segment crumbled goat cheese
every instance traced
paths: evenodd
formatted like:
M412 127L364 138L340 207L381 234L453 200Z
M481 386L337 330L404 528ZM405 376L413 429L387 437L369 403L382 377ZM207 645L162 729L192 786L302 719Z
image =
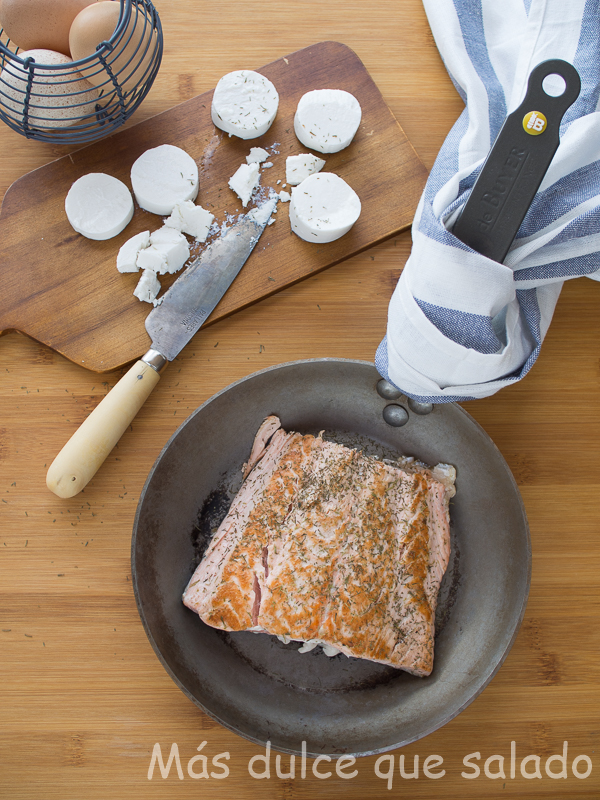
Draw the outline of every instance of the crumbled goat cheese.
M190 251L187 239L182 233L166 225L150 234L150 249L154 248L164 257L165 265L156 272L172 274L180 270L190 256Z
M298 185L307 177L320 171L326 163L325 160L311 154L299 154L301 155L288 156L286 160L286 180L292 186Z
M260 182L260 175L258 163L252 163L250 164L242 164L233 176L229 179L229 186L237 195L245 208L248 203L253 192L258 186Z
M150 303L154 303L157 295L160 290L161 286L155 271L150 269L144 269L133 294L136 297L141 301Z
M153 246L148 247L139 251L136 262L137 268L146 271L151 271L157 274L163 274L169 271L166 262L166 256Z
M193 201L189 200L184 202L176 204L170 217L165 220L164 224L169 227L181 232L188 234L201 242L205 242L209 234L214 219L214 215L199 205L195 205Z
M122 245L117 256L117 268L120 273L131 273L139 271L140 267L136 263L138 253L149 245L150 231L144 231L133 236Z
M265 149L258 147L253 147L250 151L249 155L246 156L246 161L248 164L253 163L261 163L265 161L269 158L269 153Z

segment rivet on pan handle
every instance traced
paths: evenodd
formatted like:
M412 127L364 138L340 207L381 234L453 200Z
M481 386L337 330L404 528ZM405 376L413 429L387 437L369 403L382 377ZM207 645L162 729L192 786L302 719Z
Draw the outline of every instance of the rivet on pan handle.
M579 95L581 83L577 70L565 60L553 59L540 63L531 72L525 97L520 106L507 117L465 205L452 231L455 236L473 249L494 261L502 263L540 185L559 144L559 129L563 116ZM544 91L542 83L548 75L560 75L567 86L561 96L553 97Z

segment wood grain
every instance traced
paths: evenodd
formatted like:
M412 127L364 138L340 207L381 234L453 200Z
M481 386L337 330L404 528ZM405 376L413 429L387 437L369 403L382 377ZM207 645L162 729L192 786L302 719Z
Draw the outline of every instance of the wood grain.
M276 217L279 223L268 227L249 261L205 324L209 324L400 232L410 225L427 172L358 56L344 44L326 41L285 56L260 70L276 85L281 100L276 120L266 135L246 142L214 128L210 114L212 92L206 92L152 118L36 170L16 181L6 193L0 214L0 266L4 288L0 301L0 329L22 331L89 369L102 373L114 369L145 353L151 343L143 324L150 307L132 296L139 274L120 275L116 269L116 253L125 240L144 230L157 230L163 219L136 206L134 218L121 234L107 241L91 241L74 232L64 213L64 199L73 182L89 172L104 172L120 179L131 189L130 167L145 150L165 143L181 147L199 164L200 190L197 202L212 212L221 226L244 211L236 195L228 188L228 181L254 145L268 148L273 166L262 170L262 187L278 190L286 184L285 159L306 149L295 137L292 120L299 100L307 90L331 87L346 89L355 95L362 107L362 122L350 147L326 157L326 170L341 175L361 197L361 217L349 233L333 243L315 246L291 234L287 205L280 202ZM162 278L164 289L174 281ZM191 253L198 254L202 248L195 244Z
M137 503L147 475L165 442L187 415L218 390L260 368L306 357L344 357L371 360L385 330L388 302L411 247L407 231L221 321L199 333L167 371L136 422L82 496L61 502L44 487L46 468L69 436L123 372L96 375L25 336L11 332L0 339L0 796L16 800L119 800L126 798L280 800L413 798L417 800L501 799L596 800L600 795L599 587L600 563L600 286L586 278L566 282L538 362L523 381L489 398L464 405L497 443L517 479L529 518L533 550L532 586L524 623L508 658L484 692L450 724L396 753L393 788L375 774L375 757L360 759L355 778L315 778L309 762L306 778L280 779L253 779L247 762L261 750L203 716L173 683L156 658L140 624L131 587L130 536ZM343 41L358 54L424 163L430 168L443 139L463 108L434 46L420 0L333 0L329 4L245 1L223 0L219 4L156 2L165 31L166 57L153 90L132 120L132 125L211 89L222 74L234 69L255 68L321 40ZM65 149L31 142L0 126L0 194L22 175L66 154ZM189 778L186 767L203 741L209 757L228 751L230 774L225 780ZM147 778L153 746L159 742L165 756L173 742L179 745L184 777ZM464 756L479 751L481 767L494 754L505 757L506 779L462 778ZM542 766L550 755L560 753L568 741L568 779L550 780ZM432 754L443 756L446 775L436 781L423 776L423 759ZM523 779L518 764L530 753L541 758L542 779ZM582 753L593 759L592 775L580 780L571 773L572 758ZM419 779L402 780L397 766L402 754L410 771L416 754L421 758ZM515 779L509 773L511 741L515 741L518 761Z

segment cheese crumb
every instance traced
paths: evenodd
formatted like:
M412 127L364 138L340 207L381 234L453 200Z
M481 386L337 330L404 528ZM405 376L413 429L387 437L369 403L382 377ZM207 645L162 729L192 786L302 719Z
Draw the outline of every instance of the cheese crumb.
M166 225L150 234L148 247L139 251L136 261L137 269L150 270L158 274L172 274L180 270L190 256L190 250L186 237L176 230Z
M209 235L210 229L214 219L214 215L199 205L190 200L184 202L176 204L170 216L164 222L165 226L190 235L203 244Z
M117 270L122 273L131 273L138 272L140 268L137 264L137 259L138 253L149 245L149 239L150 235L149 231L143 231L127 240L121 247L117 256Z
M190 256L190 251L188 242L184 235L178 231L166 225L150 234L150 250L155 249L164 259L164 265L156 271L161 274L166 273L173 274L181 269Z
M311 154L299 154L301 155L289 156L286 160L286 180L292 186L298 185L307 177L320 171L326 163L325 160Z
M137 267L145 272L150 271L156 274L162 274L167 272L166 259L165 255L158 251L156 247L150 246L138 252L136 263Z
M157 295L160 290L161 286L155 271L150 269L145 269L142 274L134 291L133 295L143 302L154 303Z
M248 164L255 163L261 163L265 161L269 158L269 153L265 149L258 147L253 147L250 151L249 155L246 156L246 161Z
M237 195L245 208L247 205L255 188L257 188L260 182L260 176L258 163L253 163L249 164L242 164L233 176L229 179L229 186Z

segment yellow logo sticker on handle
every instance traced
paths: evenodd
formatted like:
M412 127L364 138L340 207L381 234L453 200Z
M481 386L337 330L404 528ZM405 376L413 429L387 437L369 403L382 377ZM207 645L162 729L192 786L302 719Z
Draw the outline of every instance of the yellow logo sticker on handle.
M547 120L544 114L538 111L531 111L524 116L523 121L523 127L526 132L531 135L538 135L544 132L547 126Z

